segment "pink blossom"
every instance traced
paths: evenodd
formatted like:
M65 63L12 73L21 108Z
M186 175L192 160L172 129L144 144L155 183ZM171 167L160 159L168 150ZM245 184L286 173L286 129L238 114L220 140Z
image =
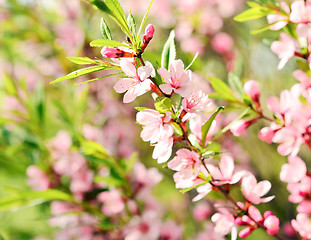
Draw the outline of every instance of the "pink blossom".
M28 185L32 187L34 190L39 191L45 190L50 188L52 184L51 183L47 174L42 170L38 167L34 165L32 165L28 167L26 173L28 177L28 182L27 180Z
M145 33L143 37L143 41L142 50L145 49L145 48L151 40L153 38L154 32L155 30L153 25L152 24L148 24L150 25L147 25L145 29Z
M307 170L305 162L297 156L289 156L288 159L289 163L283 165L280 174L280 179L284 182L291 183L295 183L300 181L306 174Z
M289 200L289 201L294 203L298 203L304 200L304 196L310 196L311 194L311 177L307 176L304 176L299 183L292 183L288 184L287 188L290 193Z
M280 223L278 218L277 217L273 215L269 215L269 216L265 218L264 223L263 223L266 228L267 233L271 235L277 234L279 230L279 223Z
M306 214L311 215L311 199L307 200L302 200L297 207L297 212Z
M278 69L282 69L288 61L289 59L295 55L296 48L296 44L297 44L295 40L286 34L285 33L281 33L280 38L281 36L281 40L280 41L276 41L271 44L271 50L278 55L278 56L281 60L278 66Z
M161 225L161 231L160 236L161 234L161 239L174 240L178 240L182 238L183 226L179 225L178 225L172 221L168 221Z
M173 138L171 137L173 134L173 129L168 127L167 126L166 128L167 124L164 129L168 132L166 132L166 135L161 135L163 136L159 139L157 144L155 144L155 147L152 156L153 159L157 159L157 162L160 163L166 162L170 157L172 152L173 142Z
M124 210L125 206L124 201L123 203L122 197L118 190L114 189L111 189L113 190L103 192L98 195L97 197L99 201L103 202L103 205L101 209L102 213L108 216L113 216L117 214L122 212Z
M283 13L285 12L285 13L289 14L290 12L289 6L284 2L283 1L279 3L281 4L282 10L284 10L284 12L278 12L280 13L271 14L267 15L267 20L269 24L275 23L269 28L272 30L276 31L281 29L289 23L289 16Z
M212 47L217 53L224 54L229 52L232 51L234 42L231 36L224 32L219 32L221 33L218 33L212 38L211 43Z
M195 220L198 221L202 221L208 218L212 211L212 209L210 205L208 203L204 202L200 202L194 207L193 211L193 215Z
M92 190L93 186L93 179L94 175L93 171L86 168L83 168L78 171L71 174L70 189L76 196L78 198L80 198L83 194L84 193L89 191Z
M117 81L117 82L114 86L115 91L119 93L126 92L123 99L123 102L126 103L132 102L136 97L141 95L145 93L151 89L150 84L152 84L151 80L147 78L155 75L155 73L152 64L147 61L145 66L141 66L137 70L135 65L132 60L124 59L120 59L120 66L122 70L129 78L123 78Z
M296 218L291 221L291 223L293 227L303 238L310 239L311 237L311 220L309 216L310 215L299 213Z
M185 121L189 119L193 114L194 113L200 112L208 110L211 106L212 105L212 101L208 98L208 95L204 94L203 91L199 90L200 91L193 91L193 93L189 96L185 98L182 100L182 104L183 110L185 110L187 113L183 118L182 120Z
M171 131L172 129L171 125L167 124L170 120L170 115L165 115L161 114L155 110L149 109L145 109L137 113L136 117L136 121L144 126L140 136L145 141L149 141L152 143L158 142L161 137L161 136L166 135L166 131Z
M160 232L161 224L159 220L156 212L152 211L145 211L141 217L136 216L132 218L129 224L126 228L124 232L125 238L123 239L128 240L142 240L146 239L151 240L156 240L160 237Z
M173 170L177 171L178 172L173 175L180 176L177 178L181 179L185 179L184 180L188 179L192 180L196 178L199 173L201 169L201 165L199 157L197 153L184 148L181 148L183 149L179 149L176 153L176 156L169 162L168 163L168 167Z
M209 171L212 175L213 179L213 184L218 185L223 185L228 183L230 184L234 184L238 182L242 177L246 176L250 173L246 171L239 171L235 173L234 172L234 161L231 156L227 155L223 155L217 167L214 167L216 166L210 164L206 164L206 166Z
M306 73L301 70L295 70L293 74L295 78L299 81L300 81L301 84L304 89L306 89L311 88L311 77L309 77Z
M66 131L62 130L61 130L57 133L56 137L53 138L49 145L52 150L53 156L56 158L58 158L61 157L59 156L68 152L72 144L72 140L70 135Z
M135 182L145 187L146 186L154 186L158 184L162 179L162 174L156 168L152 168L146 169L146 168L142 163L138 162L136 162L133 167L133 177L135 178Z
M293 22L298 23L302 23L307 24L305 23L311 22L311 5L307 4L303 1L296 1L292 3L291 7L292 11L290 15L290 20Z
M277 124L273 123L270 127L265 127L261 129L258 135L258 138L270 144L272 143L272 140L274 136L276 131L274 130L273 129L272 125L277 125L279 129L280 128Z
M261 197L264 195L269 191L271 187L271 183L267 180L263 181L257 183L257 181L255 177L251 174L249 174L249 175L243 178L242 181L242 191L246 199L251 202L255 204L258 204L263 202L267 202L271 201L274 197L274 196L263 198Z
M257 82L253 80L250 80L246 82L243 87L246 94L250 96L255 102L258 102L259 101L260 93L259 88Z
M231 231L231 240L235 240L237 236L237 229L235 225L234 218L234 217L231 213L227 212L222 212L224 213L216 213L212 216L211 220L216 223L215 229L214 229L216 233L220 234L220 235L224 236L230 233Z
M170 64L169 69L169 71L162 67L158 70L158 72L163 78L166 83L167 84L162 84L161 83L160 88L163 92L167 94L171 94L173 92L180 94L182 97L186 97L190 95L192 92L191 75L191 71L189 70L185 71L183 62L180 60L175 60Z

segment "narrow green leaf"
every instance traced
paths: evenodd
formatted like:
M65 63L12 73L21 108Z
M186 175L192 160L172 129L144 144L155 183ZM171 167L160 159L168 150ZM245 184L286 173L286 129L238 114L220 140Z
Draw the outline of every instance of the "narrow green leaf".
M101 31L102 35L105 40L112 40L112 36L109 28L104 19L105 18L101 18Z
M136 107L134 108L138 111L141 111L149 108L145 107Z
M124 72L118 72L116 73L105 75L104 76L92 79L82 82L78 83L74 83L74 85L79 85L83 84L88 83L102 79L112 76L119 75L117 74L121 74Z
M169 123L171 124L173 128L175 133L180 136L184 135L183 134L181 127L175 122L171 122L173 123Z
M67 59L76 64L82 64L80 65L89 64L94 64L98 63L94 60L87 57L67 57Z
M126 163L126 171L127 173L131 171L133 167L133 166L136 161L138 157L138 153L136 152L134 152L131 156Z
M52 84L66 80L71 79L84 75L94 72L100 71L102 70L109 69L109 67L103 66L93 66L89 67L77 70L77 71L72 72L65 76L59 78L49 83Z
M271 24L269 24L261 28L254 30L251 31L251 34L255 35L261 33L265 31L270 30L270 27L274 25L276 22L275 22Z
M115 187L120 187L124 185L125 183L125 182L117 178L109 177L111 176L106 177L100 176L95 176L94 178L94 182L97 183L104 183L108 185L108 186Z
M0 199L0 210L6 210L31 204L37 204L53 200L71 201L74 199L70 195L64 192L54 189L47 189L49 190L39 191L22 191L17 193L17 195L5 197Z
M172 103L170 99L166 97L158 97L155 102L154 104L156 109L157 109L157 111L161 113L166 113L164 112L170 111L171 113L172 109Z
M205 146L205 143L206 137L210 128L212 123L219 112L225 108L222 106L220 107L219 107L205 123L202 127L201 130L202 137L202 141L201 145L204 149Z
M4 85L6 93L9 95L17 97L18 95L17 88L13 80L6 71L5 73L4 71L4 77L3 75L4 81Z
M205 178L207 179L203 182L194 186L184 189L183 189L179 191L183 194L189 191L205 184L210 183L212 177L211 173L208 177Z
M197 52L194 57L190 64L185 68L185 71L189 69L192 65L199 55L199 52Z
M235 21L242 22L251 20L260 18L268 15L269 14L273 13L273 11L267 8L259 7L255 7L257 8L251 8L243 12L234 18Z
M108 154L106 149L100 144L96 142L92 141L83 141L81 144L82 149L84 154L97 157L100 158L110 158L109 154Z
M151 6L153 2L153 0L151 0L146 13L145 14L142 20L140 27L138 31L137 38L137 43L139 38L139 37L141 33L146 21L151 8Z
M129 29L131 33L135 40L136 38L135 39L136 33L136 23L134 18L130 12L127 19L127 23L129 27Z
M227 85L226 83L219 79L215 77L211 76L209 76L210 83L215 91L217 92L219 97L224 100L235 101L236 99L233 94L231 90Z
M112 40L98 39L97 40L93 40L90 44L91 47L118 47L120 46L125 47L129 47L129 46L123 43Z
M113 15L122 25L123 28L124 26L126 30L128 30L127 25L127 23L125 15L121 5L120 4L118 0L104 0L105 3L110 10L113 14Z
M231 88L235 90L238 94L240 96L242 96L244 92L243 87L243 86L239 77L235 74L231 72L228 75L228 81Z
M172 30L163 48L162 54L161 57L161 66L167 69L170 65L170 64L174 59L175 61L176 53L176 49L174 40L175 36L174 30Z
M230 123L219 132L217 133L213 139L214 140L221 136L223 133L227 132L234 123L242 118L247 115L251 108L249 107L245 109L235 120Z

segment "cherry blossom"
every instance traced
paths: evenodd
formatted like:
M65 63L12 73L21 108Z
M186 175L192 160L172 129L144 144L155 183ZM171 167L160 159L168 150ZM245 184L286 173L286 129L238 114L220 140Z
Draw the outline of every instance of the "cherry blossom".
M189 70L185 71L184 69L184 65L182 61L183 60L175 60L170 64L169 69L169 71L162 67L158 70L158 72L163 78L166 83L167 84L162 84L160 85L160 89L166 94L172 94L172 92L178 93L179 94L183 97L185 97L189 96L192 92L192 84L191 71Z
M155 73L152 65L150 62L146 62L146 65L139 67L137 70L132 60L126 59L120 59L120 66L122 70L129 78L123 78L117 81L117 82L114 86L115 92L121 93L126 92L123 99L123 102L126 103L132 102L136 97L141 95L152 89L151 88L152 81L148 78L155 75Z
M289 163L283 165L280 174L280 179L284 182L291 183L295 183L300 181L306 174L307 169L306 166L305 162L300 158L297 156L289 156L288 159Z
M310 215L299 213L296 218L291 221L291 223L294 229L303 237L307 239L310 239L311 237L311 220L309 216Z
M125 205L120 194L118 190L114 189L100 193L97 197L99 201L103 202L103 205L101 209L102 213L108 216L112 216L116 214L121 213L125 207Z
M262 181L257 183L257 181L255 177L251 174L247 175L249 176L243 177L242 182L242 191L246 199L251 202L255 204L257 204L271 201L274 197L275 196L271 196L264 198L261 197L266 194L270 189L271 188L271 184L268 180Z

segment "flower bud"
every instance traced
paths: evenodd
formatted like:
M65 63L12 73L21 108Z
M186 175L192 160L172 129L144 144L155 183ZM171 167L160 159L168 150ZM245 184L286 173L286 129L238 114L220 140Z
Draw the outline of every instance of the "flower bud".
M258 102L259 100L260 94L258 85L256 81L252 80L249 81L244 84L244 89L245 93L251 97L255 102Z
M116 58L129 57L133 57L133 53L124 51L118 48L108 47L103 47L102 51L101 49L101 55L102 53L103 57L108 58Z
M248 227L244 229L239 232L239 236L242 238L245 238L250 235L253 230L253 228L249 227Z
M265 219L263 224L265 224L263 225L267 228L266 230L268 234L273 235L278 233L279 229L279 219L271 213L273 215L270 215ZM265 214L266 215L267 211ZM268 212L270 212L269 210Z
M234 136L238 136L242 135L250 124L250 121L242 120L240 120L234 123L233 124L230 129L230 130L233 134Z
M143 37L143 42L141 46L141 50L144 51L144 50L147 46L153 37L154 33L155 30L153 25L151 24L149 24L145 29L145 33Z
M275 134L275 131L268 127L265 127L261 129L258 135L259 139L261 139L261 140L266 142L270 144L272 143L272 140Z

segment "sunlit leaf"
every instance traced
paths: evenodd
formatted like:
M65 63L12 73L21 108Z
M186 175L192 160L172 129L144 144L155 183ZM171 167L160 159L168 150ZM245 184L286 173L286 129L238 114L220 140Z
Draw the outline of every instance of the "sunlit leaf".
M175 35L174 30L172 30L163 48L161 59L161 66L167 69L172 62L174 59L175 61L176 54L176 50L175 43L174 38L175 40Z

